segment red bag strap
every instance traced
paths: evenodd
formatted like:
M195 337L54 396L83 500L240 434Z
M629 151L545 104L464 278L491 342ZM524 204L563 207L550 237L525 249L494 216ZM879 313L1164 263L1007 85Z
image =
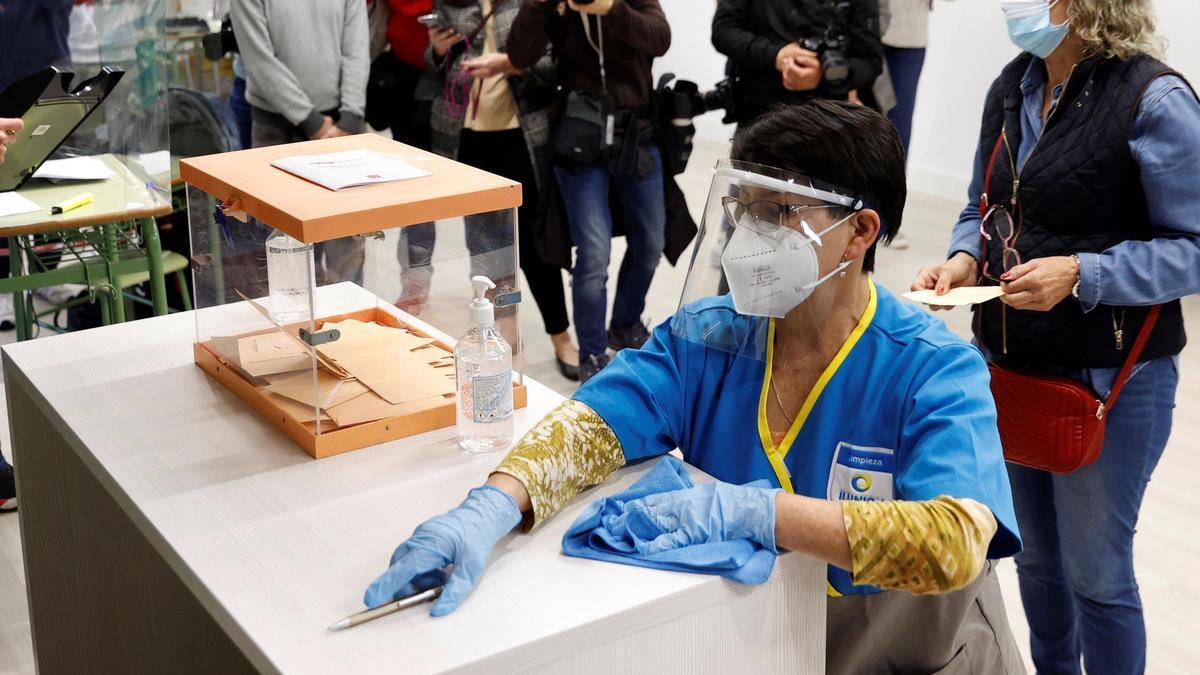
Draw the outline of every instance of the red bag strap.
M1110 409L1116 402L1154 328L1161 312L1161 305L1156 305L1151 308L1127 359L1116 379L1105 403L1105 409Z
M980 200L980 214L981 218L985 216L990 204L990 186L996 159L1004 141L1005 137L1005 132L1003 126L986 167L984 185L984 190Z

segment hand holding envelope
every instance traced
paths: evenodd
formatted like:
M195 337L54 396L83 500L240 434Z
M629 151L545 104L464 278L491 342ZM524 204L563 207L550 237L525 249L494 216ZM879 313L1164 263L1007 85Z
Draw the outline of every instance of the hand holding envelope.
M937 295L935 290L931 289L912 291L902 294L904 298L920 303L933 306L951 307L980 304L1006 295L1000 286L965 286L950 289L943 295Z

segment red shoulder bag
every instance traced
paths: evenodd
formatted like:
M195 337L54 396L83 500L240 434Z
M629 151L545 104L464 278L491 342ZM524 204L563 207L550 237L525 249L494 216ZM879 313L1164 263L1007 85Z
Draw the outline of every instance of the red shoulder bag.
M1088 386L1071 379L1023 372L989 363L992 393L997 407L999 431L1006 461L1056 473L1068 473L1092 463L1099 457L1104 442L1106 413L1115 404L1157 321L1161 307L1153 306L1106 400L1100 401Z
M1071 379L1020 371L989 363L992 391L998 414L998 425L1005 458L1008 462L1052 472L1068 473L1093 463L1099 456L1104 443L1106 414L1116 402L1157 322L1162 307L1153 306L1106 400L1100 400L1088 386ZM1000 145L999 140L985 178L985 195L990 182L993 164Z

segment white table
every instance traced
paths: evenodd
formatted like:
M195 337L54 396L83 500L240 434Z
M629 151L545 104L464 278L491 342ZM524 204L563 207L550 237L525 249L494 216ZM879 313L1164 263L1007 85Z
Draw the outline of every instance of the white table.
M512 535L500 543L475 593L451 617L431 619L426 606L332 635L324 630L332 621L360 609L363 589L387 564L391 551L422 520L453 507L500 459L495 455L472 459L454 449L452 428L321 460L312 460L191 363L195 319L189 312L4 347L4 368L21 504L20 512L36 656L40 672L253 672L323 673L382 672L579 673L824 672L824 566L798 554L781 555L769 584L749 588L714 577L663 572L563 557L560 536L588 502L632 483L650 464L624 469L609 485L586 493L534 535ZM537 382L529 382L529 407L516 414L518 434L562 400Z

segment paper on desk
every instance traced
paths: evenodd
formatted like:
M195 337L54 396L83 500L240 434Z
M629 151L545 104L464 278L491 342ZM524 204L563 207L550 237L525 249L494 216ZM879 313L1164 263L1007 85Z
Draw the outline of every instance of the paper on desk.
M112 177L116 174L100 160L94 157L84 156L64 159L50 160L43 163L32 177L57 181L66 180L104 180Z
M432 175L427 171L416 168L396 156L361 149L342 152L313 155L305 155L283 158L270 162L273 166L334 191L345 188L411 179Z
M37 204L15 191L0 193L0 217L29 213L38 211L42 208Z
M960 287L949 290L946 294L938 296L934 290L921 290L904 293L902 297L924 304L938 306L958 306L980 304L1005 295L1000 286L976 286L974 287Z
M141 166L146 173L150 175L165 174L170 172L171 166L170 152L166 150L139 154L136 158L136 162Z
M414 353L414 349L428 347L434 340L420 337L401 329L352 320L325 323L322 330L337 329L342 333L338 341L319 346L318 352L334 361L389 403L396 404L454 393L454 382L444 371L434 368L431 363L444 358L448 353L440 348L423 350L424 354Z
M314 387L313 374L307 371L265 377L270 384L266 389L270 393L280 396L314 407L329 408L367 393L369 388L356 380L342 380L322 369L318 369L316 385Z

